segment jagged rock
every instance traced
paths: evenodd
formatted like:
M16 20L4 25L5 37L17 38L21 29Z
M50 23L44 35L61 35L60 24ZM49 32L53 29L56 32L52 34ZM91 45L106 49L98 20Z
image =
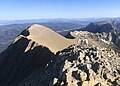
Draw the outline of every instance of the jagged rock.
M85 56L85 61L86 63L90 63L90 58L87 56Z
M120 77L115 80L116 84L116 85L120 85Z
M83 63L85 55L84 53L80 52L79 60Z
M87 74L85 72L81 71L80 74L81 80L84 81L87 79Z
M114 75L110 73L114 73L113 72L112 68L109 68L108 67L109 64L109 67L114 67L114 65L120 65L117 63L115 63L111 64L106 62L112 62L113 60L117 61L115 59L111 58L110 59L112 60L109 60L109 52L110 53L114 51L105 50L100 52L103 54L107 52L106 56L101 57L103 58L98 58L98 60L94 60L96 59L96 57L91 57L92 54L90 53L97 52L99 53L101 49L91 49L91 47L87 48L85 52L80 52L86 49L79 46L73 47L75 46L70 46L70 47L65 50L64 50L61 52L57 53L56 57L57 57L55 61L53 61L49 64L47 63L46 69L41 71L42 72L36 71L36 73L33 72L31 76L28 77L18 85L17 86L37 86L41 85L46 86L50 85L50 86L54 85L55 86L91 86L100 86L115 85L113 84L118 85L119 83L119 75L120 74L116 73L118 75L114 76ZM119 58L119 54L117 54L111 53L115 55L113 56L118 59ZM87 56L87 61L85 61L86 59L86 53L91 56ZM90 60L92 59L90 58L94 59L92 63ZM83 62L77 60L79 59L83 61ZM93 52L89 52L90 49ZM76 54L76 53L80 53L81 54ZM115 69L114 71L117 69L115 68L113 69ZM87 62L88 60L89 62L89 63ZM108 57L106 57L107 55ZM82 60L81 58L82 56ZM43 78L40 78L41 77ZM36 85L35 84L36 82Z
M54 78L53 83L54 86L58 81L58 79L56 78Z

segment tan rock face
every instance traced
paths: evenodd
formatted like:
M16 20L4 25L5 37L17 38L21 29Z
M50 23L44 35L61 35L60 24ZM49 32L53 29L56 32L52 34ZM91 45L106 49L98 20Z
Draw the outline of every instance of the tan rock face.
M72 39L68 39L62 36L50 29L46 27L40 25L34 24L36 25L32 25L29 29L28 27L29 36L28 34L27 38L32 40L36 42L40 45L42 45L48 47L51 51L55 53L64 49L70 46L71 45L76 44L76 40Z

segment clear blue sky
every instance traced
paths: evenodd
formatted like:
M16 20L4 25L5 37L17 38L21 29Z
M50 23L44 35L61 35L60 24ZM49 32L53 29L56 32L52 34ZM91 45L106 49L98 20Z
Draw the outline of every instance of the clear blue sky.
M13 19L32 19L49 18L80 18L103 17L120 17L120 0L0 0L0 20Z

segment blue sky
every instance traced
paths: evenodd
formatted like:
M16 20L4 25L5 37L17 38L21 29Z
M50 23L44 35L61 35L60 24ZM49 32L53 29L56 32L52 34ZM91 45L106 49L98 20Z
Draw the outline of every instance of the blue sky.
M32 19L49 18L85 18L102 17L120 17L120 0L0 0L0 20L15 19Z

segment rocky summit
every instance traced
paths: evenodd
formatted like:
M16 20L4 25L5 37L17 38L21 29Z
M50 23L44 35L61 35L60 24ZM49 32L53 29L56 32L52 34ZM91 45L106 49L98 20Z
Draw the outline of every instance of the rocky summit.
M12 43L5 51L0 54L0 86L119 86L120 84L120 55L119 48L117 48L114 44L110 43L109 43L98 38L98 36L89 32L81 31L79 31L71 32L71 35L75 38L73 39L68 39L45 27L38 25L32 25L32 26L22 32Z

